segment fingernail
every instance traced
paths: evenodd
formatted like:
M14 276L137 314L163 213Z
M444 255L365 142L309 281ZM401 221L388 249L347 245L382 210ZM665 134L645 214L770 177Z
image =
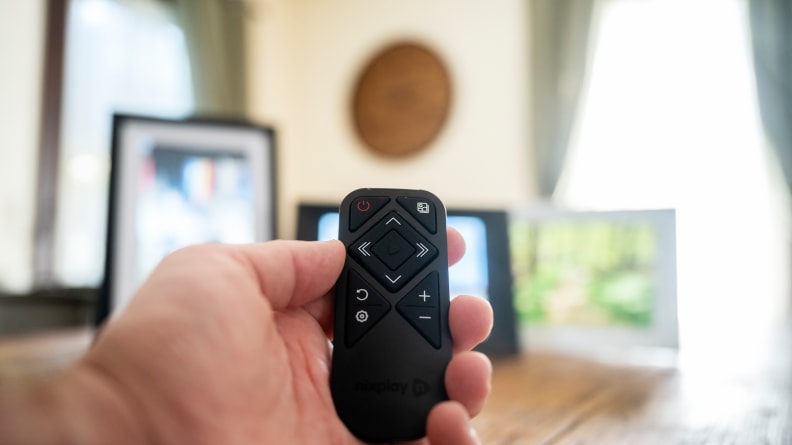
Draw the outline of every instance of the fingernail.
M477 433L475 429L471 426L469 430L469 434L471 438L474 445L481 445L481 442Z

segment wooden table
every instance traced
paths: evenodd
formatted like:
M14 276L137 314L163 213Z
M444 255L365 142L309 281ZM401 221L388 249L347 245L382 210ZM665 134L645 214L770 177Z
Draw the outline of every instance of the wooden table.
M724 343L721 348L701 348L682 358L679 368L663 368L617 365L545 352L530 352L518 357L496 360L494 364L493 391L484 412L473 421L484 444L539 444L543 445L602 444L792 444L792 328L784 327L777 334L737 350ZM92 339L89 329L0 342L0 377L47 370L64 365L84 351Z
M700 348L686 355L678 368L660 368L615 365L539 352L495 362L492 394L484 412L473 421L484 444L664 444L792 444L792 329L786 327L748 348L733 350L726 343L719 348Z

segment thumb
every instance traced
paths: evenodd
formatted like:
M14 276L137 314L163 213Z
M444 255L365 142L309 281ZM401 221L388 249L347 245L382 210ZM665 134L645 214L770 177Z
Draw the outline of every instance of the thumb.
M257 278L260 289L275 310L303 306L327 294L333 287L342 269L345 259L345 248L339 240L321 242L291 241L273 241L265 243L239 246L244 261L251 267Z

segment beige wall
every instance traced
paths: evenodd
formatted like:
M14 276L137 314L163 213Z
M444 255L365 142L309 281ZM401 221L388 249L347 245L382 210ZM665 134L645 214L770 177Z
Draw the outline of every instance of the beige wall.
M528 45L524 24L527 17L523 0L482 1L478 0L398 0L259 0L251 29L252 87L252 114L259 121L275 124L279 134L280 236L294 236L296 206L299 201L336 202L353 189L371 186L425 188L438 194L450 206L509 207L535 196L534 185L526 173L532 170L528 153L527 69ZM354 134L348 111L352 84L363 64L378 49L398 39L418 40L434 48L448 63L454 86L454 105L446 127L427 152L404 160L387 160L367 152Z
M19 1L1 0L0 5L0 99L0 133L2 140L0 147L0 250L0 288L13 291L26 290L31 284L32 244L36 158L38 131L45 12L43 0Z
M280 234L292 238L298 201L336 202L352 189L368 186L426 188L439 194L449 206L507 207L534 196L533 184L526 174L531 168L527 144L527 48L524 3L520 0L485 2L477 0L394 1L378 0L257 0L251 22L252 115L258 120L275 124L279 132ZM3 136L0 159L0 288L23 291L32 284L31 268L36 160L45 13L43 1L0 1L0 80L0 132ZM454 82L454 106L446 127L428 152L403 160L387 160L368 153L357 140L348 117L348 104L352 83L365 60L383 46L402 38L419 40L436 49L448 63Z

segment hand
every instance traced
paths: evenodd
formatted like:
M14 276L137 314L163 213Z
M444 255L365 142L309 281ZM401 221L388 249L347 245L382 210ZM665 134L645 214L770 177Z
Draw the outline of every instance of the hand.
M330 349L328 339L333 333L333 286L343 266L345 251L341 242L275 242L245 246L207 245L185 248L165 258L121 315L109 323L77 369L88 383L101 387L100 393L111 394L128 430L133 430L138 442L170 444L317 444L359 444L337 417L329 390ZM493 317L488 303L479 298L460 296L451 303L449 319L455 352L446 372L447 392L452 400L435 406L428 419L427 438L433 444L475 444L468 418L480 412L489 390L490 364L486 356L469 350L489 335ZM461 257L465 246L460 235L449 230L449 257L453 263Z

